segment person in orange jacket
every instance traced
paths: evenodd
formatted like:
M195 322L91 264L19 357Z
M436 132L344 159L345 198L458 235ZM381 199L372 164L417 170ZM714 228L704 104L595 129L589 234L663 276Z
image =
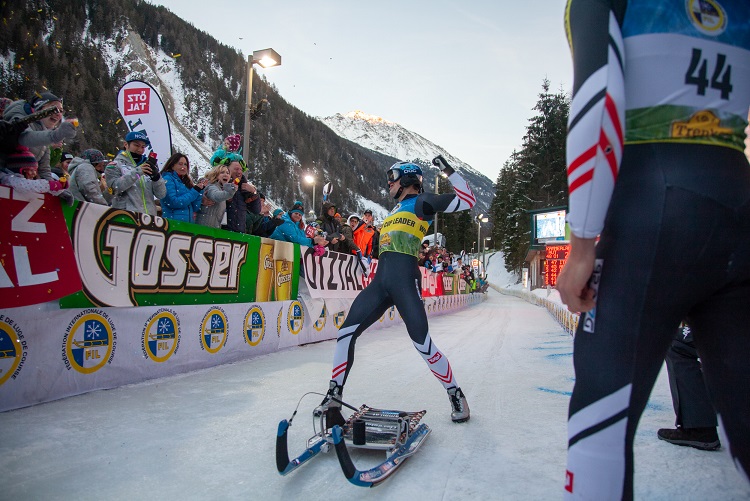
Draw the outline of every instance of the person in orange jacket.
M372 227L364 223L357 214L351 214L348 219L347 222L352 229L354 241L361 251L363 256L369 259L372 259L372 242L375 231Z

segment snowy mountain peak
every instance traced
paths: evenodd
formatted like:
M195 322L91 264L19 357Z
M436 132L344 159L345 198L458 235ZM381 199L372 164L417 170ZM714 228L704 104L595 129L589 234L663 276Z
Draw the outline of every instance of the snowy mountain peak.
M360 110L356 110L346 113L342 117L357 120L362 120L374 124L382 124L397 125L392 122L390 122L378 116L368 114Z
M453 167L464 175L470 182L483 207L489 207L494 191L492 181L466 163L455 157L439 146L420 135L403 127L399 124L365 112L358 110L343 114L339 113L325 118L318 118L339 136L349 140L361 146L404 161L416 161L430 166L431 160L437 155L443 155Z

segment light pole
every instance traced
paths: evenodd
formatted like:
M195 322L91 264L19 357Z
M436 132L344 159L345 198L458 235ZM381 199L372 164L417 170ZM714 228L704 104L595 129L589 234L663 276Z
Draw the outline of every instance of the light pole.
M248 55L246 73L247 80L246 87L246 99L244 123L243 148L243 158L246 164L250 164L249 153L249 138L251 123L251 105L253 77L253 65L258 64L264 68L281 65L281 57L277 52L270 48L261 50L253 51L252 55Z
M489 237L485 237L484 241L483 254L483 258L482 260L484 272L485 278L487 274L486 269L486 248L487 242L491 240L492 237L487 236Z
M304 177L304 179L308 184L312 184L312 201L311 208L314 213L315 201L315 177L309 174Z
M477 243L477 252L476 259L478 260L480 250L481 242L481 238L480 234L481 230L481 223L485 223L488 222L488 218L483 214L479 214L476 218L477 222L478 222Z

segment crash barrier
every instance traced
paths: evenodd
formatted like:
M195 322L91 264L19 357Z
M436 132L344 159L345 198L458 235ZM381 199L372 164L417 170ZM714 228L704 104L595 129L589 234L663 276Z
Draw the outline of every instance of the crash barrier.
M62 207L57 197L17 192L0 185L0 295L0 412L101 389L106 389L252 358L287 348L335 338L356 295L369 283L356 257L330 252L309 260L311 248L83 203ZM483 300L482 294L467 294L458 283L455 294L424 297L427 315L439 315ZM402 319L393 307L371 326L375 329L399 324ZM423 276L423 290L431 291L444 277ZM305 273L300 274L300 262L307 262ZM377 261L372 262L369 270L376 273Z
M515 296L542 307L546 308L549 312L562 327L567 332L572 336L574 336L577 328L580 316L578 314L570 312L565 306L545 298L536 295L524 290L501 288L493 284L489 284L493 289L503 294Z

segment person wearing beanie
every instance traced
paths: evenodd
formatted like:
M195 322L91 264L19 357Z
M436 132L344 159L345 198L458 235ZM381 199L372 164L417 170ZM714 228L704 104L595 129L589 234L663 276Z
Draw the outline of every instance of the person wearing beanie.
M20 175L26 179L38 179L38 164L35 157L27 147L19 147L15 152L7 156L6 165L9 170Z
M60 160L56 165L52 167L52 172L58 179L63 176L69 176L69 167L71 162L75 157L72 153L68 152L62 152L60 156Z
M285 213L284 212L282 209L278 208L274 210L271 217L276 218L281 216Z
M312 247L316 245L325 246L329 242L321 235L316 235L312 238L307 237L305 233L305 225L302 220L304 215L304 207L301 201L295 201L291 209L285 214L281 218L283 222L275 230L270 237L272 239L297 243L301 245Z
M137 212L141 212L154 216L158 214L155 199L163 199L167 194L165 182L158 169L157 159L148 157L145 149L151 145L146 133L141 131L131 131L125 137L125 149L119 152L113 161L106 165L105 172L106 183L112 196L112 207Z
M109 205L101 190L100 179L108 162L102 152L96 149L87 149L78 157L73 158L70 162L69 170L70 174L70 191L77 200L103 205Z
M69 121L62 121L63 106L62 99L49 92L34 95L28 100L19 100L8 104L3 113L3 120L11 122L25 118L35 112L54 107L59 111L39 121L33 122L18 136L18 144L27 147L37 159L39 177L50 180L54 180L50 163L50 145L60 143L65 140L74 138L76 134L75 126ZM0 167L5 166L5 158L9 152L0 152Z
M19 146L17 150L7 155L5 167L0 167L0 184L11 187L14 189L25 192L42 193L50 193L57 196L67 193L68 184L67 180L60 181L54 180L39 179L36 177L37 167L37 162L35 157L27 147Z

